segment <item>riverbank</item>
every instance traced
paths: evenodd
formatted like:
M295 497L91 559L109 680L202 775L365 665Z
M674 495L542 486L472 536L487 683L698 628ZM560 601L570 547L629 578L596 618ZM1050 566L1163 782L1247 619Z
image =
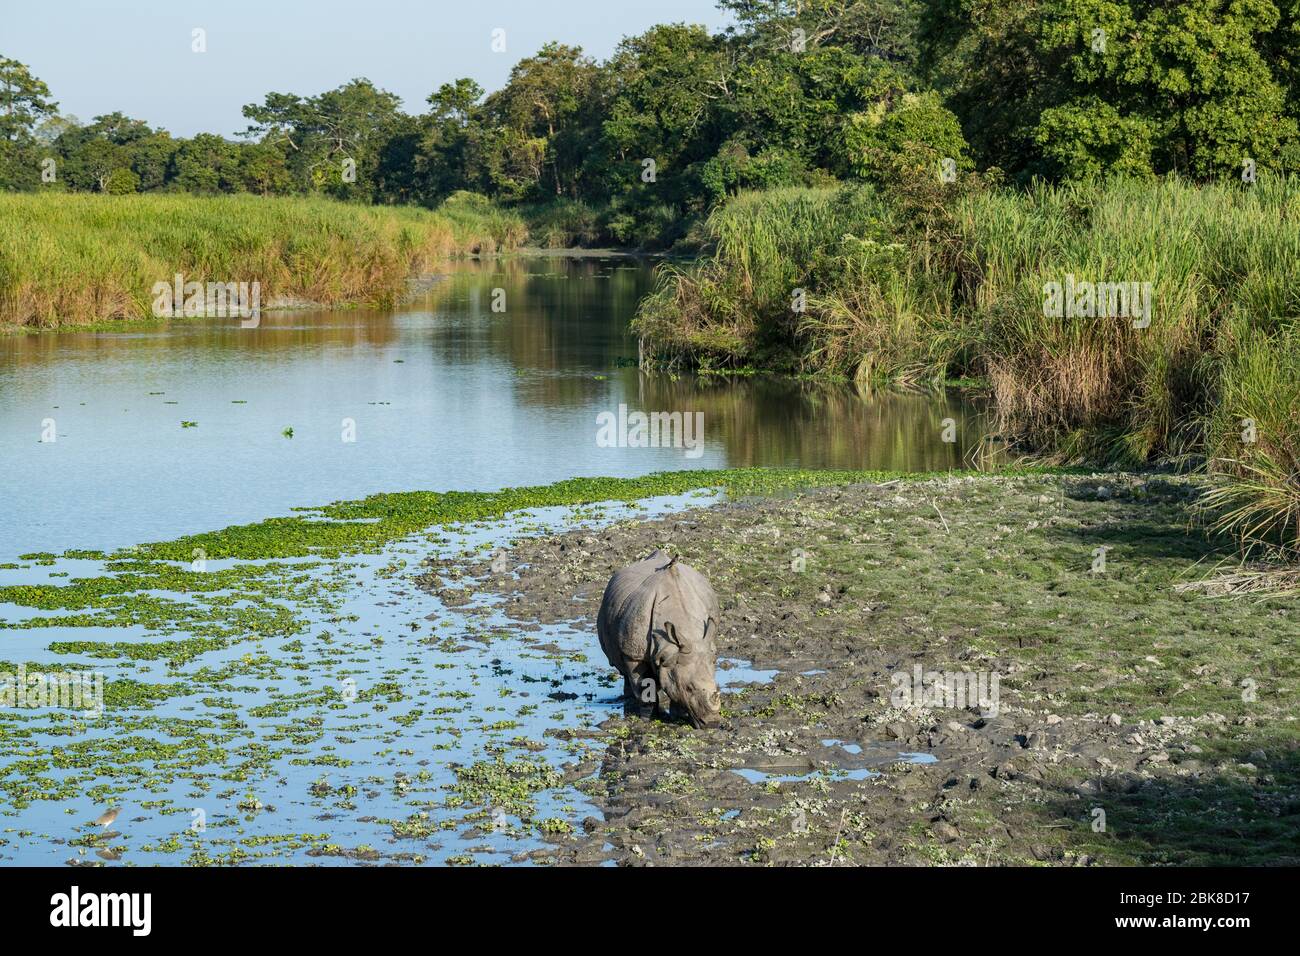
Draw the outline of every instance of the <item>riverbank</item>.
M172 284L179 273L185 282L259 284L261 308L300 304L390 303L401 295L408 279L453 256L511 250L523 242L528 230L520 217L485 203L449 202L438 210L346 204L325 199L170 195L0 194L0 331L63 328L148 319L153 315L156 283Z
M0 762L23 770L0 781L0 857L18 862L239 864L272 861L356 863L595 862L820 863L1292 863L1299 685L1293 603L1275 596L1219 597L1238 583L1214 568L1224 553L1186 521L1204 483L1166 476L1032 472L941 476L748 470L575 481L499 492L389 494L116 553L29 554L4 568L1 673L103 673L103 713L97 717L52 706L3 713ZM617 681L599 651L592 620L612 568L663 544L712 577L724 609L720 643L725 722L708 731L621 716ZM900 706L891 676L917 668L998 676L996 715L948 706ZM111 831L88 824L107 804L125 811ZM194 807L206 812L207 830L190 828Z
M231 865L250 862L488 862L533 849L540 834L572 831L590 807L561 766L587 750L568 736L601 721L610 711L587 627L514 627L502 617L485 589L470 601L423 592L414 583L477 553L493 553L512 537L679 511L725 490L739 496L782 494L810 485L891 479L881 474L739 469L660 474L631 479L582 479L497 492L414 492L376 496L201 535L104 552L29 553L0 565L0 692L18 675L102 675L102 713L86 713L40 697L0 710L0 764L14 771L0 778L0 859L22 863ZM122 807L121 821L109 831L89 824L107 805ZM206 814L206 829L191 828L195 808Z
M944 185L921 155L886 187L792 188L741 194L716 209L708 221L714 254L694 267L664 270L659 290L642 303L635 321L646 365L714 371L741 368L853 377L865 387L923 384L968 377L988 381L1000 439L1050 459L1134 467L1162 461L1204 468L1223 479L1210 521L1248 547L1300 548L1300 433L1291 410L1300 405L1300 344L1290 278L1300 266L1300 179L1271 178L1250 186L1126 180L1010 190L968 175Z
M511 619L528 628L572 621L591 629L605 582L616 567L664 545L713 579L724 609L719 642L725 721L712 731L619 716L568 736L591 752L564 773L600 809L578 831L549 835L551 848L529 854L537 863L876 864L1068 865L1297 863L1294 830L1300 678L1293 652L1300 632L1290 601L1216 597L1214 563L1226 556L1187 519L1205 483L1182 478L1124 474L1040 475L940 478L819 489L710 507L658 519L516 540L495 571L486 557L424 579L447 600L495 589ZM895 677L917 669L1000 676L996 715L921 699L900 706Z

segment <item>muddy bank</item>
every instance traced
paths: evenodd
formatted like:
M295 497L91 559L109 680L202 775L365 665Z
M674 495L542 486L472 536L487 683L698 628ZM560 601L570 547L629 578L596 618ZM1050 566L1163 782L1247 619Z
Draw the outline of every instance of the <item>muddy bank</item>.
M615 568L663 546L709 575L724 604L719 640L724 723L708 731L627 716L559 733L596 745L594 756L561 769L601 810L530 858L553 864L1066 864L1299 862L1295 650L1300 633L1290 601L1219 599L1177 585L1209 575L1220 545L1188 530L1189 507L1199 489L1187 480L1131 475L959 478L822 489L792 496L727 503L675 516L517 541L505 555L434 573L423 582L447 599L488 586L520 626L573 621L592 626L591 661L602 662L593 624L604 584ZM937 694L926 675L969 672L971 695ZM621 689L611 669L607 682L611 699Z

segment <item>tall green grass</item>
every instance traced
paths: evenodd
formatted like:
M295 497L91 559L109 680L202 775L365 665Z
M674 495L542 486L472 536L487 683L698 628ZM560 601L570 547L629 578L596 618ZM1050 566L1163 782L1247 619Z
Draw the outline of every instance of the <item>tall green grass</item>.
M1036 188L1024 194L993 191L974 194L959 210L961 233L979 274L979 285L955 310L962 317L960 339L983 375L989 376L1006 431L1032 446L1059 449L1062 453L1133 462L1196 453L1204 447L1201 412L1217 400L1216 372L1240 340L1223 333L1237 319L1253 334L1270 335L1300 315L1300 299L1293 279L1300 267L1300 180L1262 182L1254 187L1197 187L1174 180ZM1091 281L1149 281L1154 289L1150 327L1136 328L1123 318L1056 318L1043 314L1044 283L1064 280L1067 274Z
M1218 395L1207 416L1210 468L1219 480L1204 502L1215 528L1238 538L1244 546L1279 547L1300 558L1300 329L1293 325L1267 335L1243 321L1232 324L1219 348L1224 357L1218 373Z
M878 364L885 352L908 366L925 347L918 340L921 326L941 300L909 267L902 247L893 241L892 213L871 191L788 188L759 193L744 193L712 212L705 226L716 251L698 267L663 269L657 291L643 302L635 323L651 362L719 368L774 367L789 371L810 367L838 373L853 371L869 353ZM866 308L867 299L880 306L880 312Z
M715 251L700 267L668 273L637 315L643 354L649 363L710 368L760 367L850 376L866 382L917 382L974 376L989 381L1001 438L1060 460L1135 463L1165 460L1199 463L1224 477L1220 527L1246 540L1281 536L1295 542L1300 531L1300 374L1296 367L1296 321L1300 311L1300 178L1262 180L1253 186L1194 186L1176 179L1039 186L1030 189L962 188L927 208L928 191L942 192L932 172L925 185L903 184L894 194L858 187L746 193L714 211L708 224ZM1044 312L1045 283L1065 281L1068 274L1081 281L1151 283L1150 326L1135 327L1132 316L1054 317ZM1225 445L1230 422L1253 417L1267 436L1241 454ZM796 288L807 293L804 312L791 307Z
M154 284L182 273L187 281L260 282L263 306L287 299L326 303L387 301L401 291L405 278L455 254L510 249L527 235L520 217L481 205L449 202L443 210L360 206L327 200L244 196L37 194L0 194L0 326L47 328L149 316Z

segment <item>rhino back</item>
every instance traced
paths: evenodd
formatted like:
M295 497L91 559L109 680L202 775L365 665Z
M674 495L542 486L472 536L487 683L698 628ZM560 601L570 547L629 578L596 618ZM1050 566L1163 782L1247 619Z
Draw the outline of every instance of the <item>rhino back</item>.
M676 590L684 613L693 621L701 622L710 616L717 622L720 616L719 603L716 595L707 578L690 566L678 563L672 572L665 572L665 577L675 572L676 580Z
M716 594L706 578L690 566L680 563L669 566L670 559L660 550L646 558L621 569L613 575L605 590L598 619L598 633L602 647L612 665L619 668L624 659L642 660L650 653L650 632L662 627L665 621L673 621L679 629L690 633L708 618L719 620L719 606Z
M653 624L651 618L654 590L645 586L659 568L666 564L668 559L660 550L648 557L621 569L612 576L604 592L598 619L598 633L603 650L613 666L620 667L623 658L641 659L648 653L648 636Z

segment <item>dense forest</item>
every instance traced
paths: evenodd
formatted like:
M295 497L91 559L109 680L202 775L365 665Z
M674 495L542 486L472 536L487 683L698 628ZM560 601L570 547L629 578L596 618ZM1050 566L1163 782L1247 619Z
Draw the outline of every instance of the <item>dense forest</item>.
M735 25L716 35L699 26L669 23L625 39L605 63L557 41L516 63L504 88L487 94L472 78L446 83L429 95L425 112L405 112L399 98L361 77L313 97L273 91L242 110L250 125L234 140L211 132L184 139L118 112L84 122L60 112L52 91L22 63L0 55L0 187L11 190L60 189L121 194L160 191L286 195L317 193L359 202L435 206L456 192L469 191L502 203L544 208L558 241L670 245L719 200L744 189L878 179L894 158L923 148L963 169L998 170L1011 182L1078 179L1116 172L1140 176L1174 173L1200 181L1240 176L1248 163L1258 170L1295 168L1300 137L1299 3L1267 0L1029 0L1014 5L992 0L718 0Z

